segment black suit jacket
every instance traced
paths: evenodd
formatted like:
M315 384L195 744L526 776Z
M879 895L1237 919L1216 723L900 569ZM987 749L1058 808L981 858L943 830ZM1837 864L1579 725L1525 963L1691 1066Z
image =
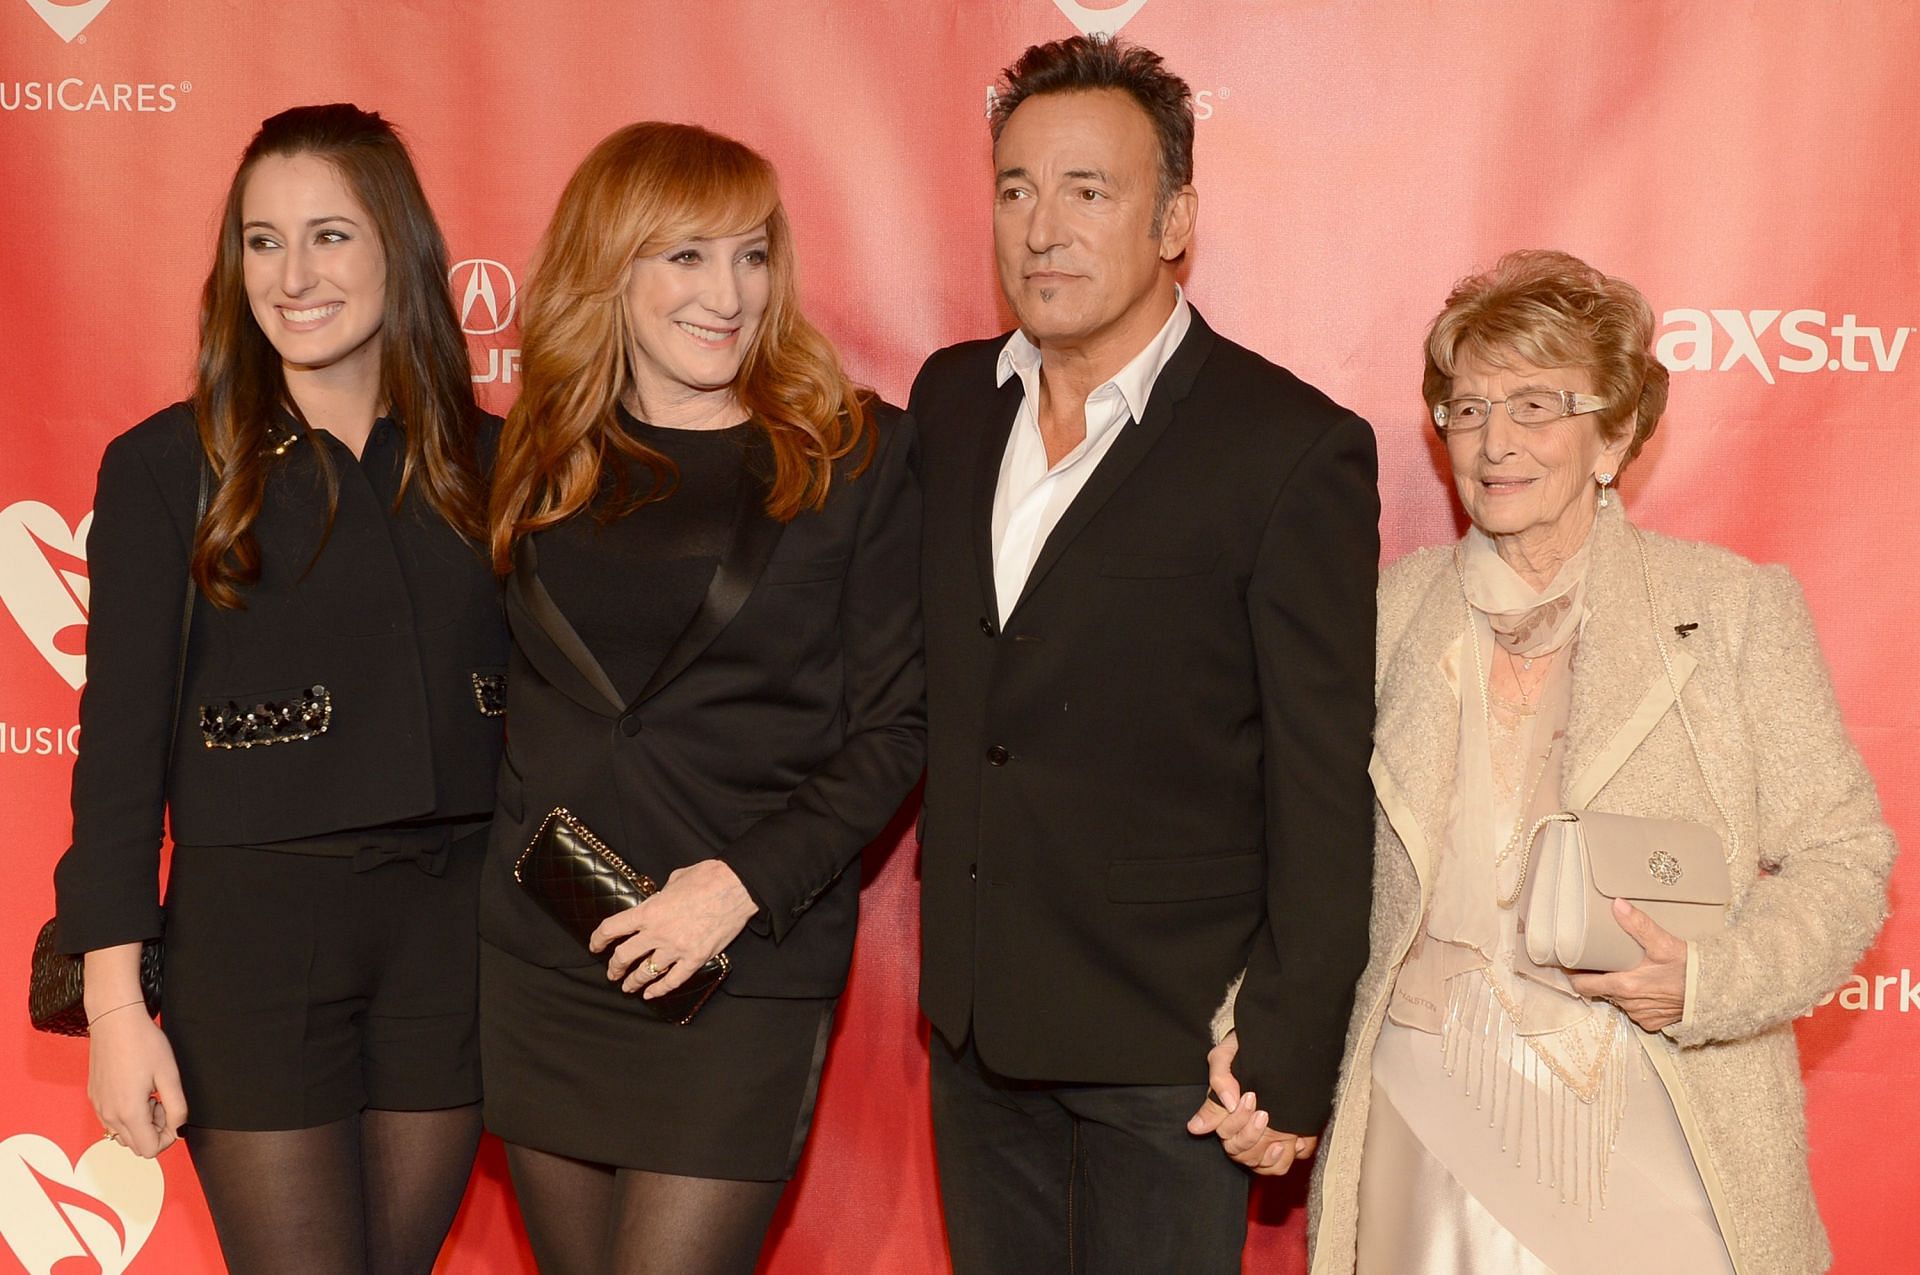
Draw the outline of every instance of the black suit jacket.
M925 737L918 587L919 500L912 420L880 403L877 454L858 477L843 460L824 508L778 525L763 514L764 486L743 490L732 540L717 572L752 590L720 631L682 634L647 687L627 703L539 583L537 561L525 553L508 585L508 617L514 640L508 692L509 743L500 771L499 802L482 891L482 933L488 940L536 964L557 967L600 962L518 890L512 864L551 808L565 805L640 871L663 883L674 868L717 856L734 869L762 911L728 949L733 968L724 988L737 995L834 996L843 987L855 933L860 850L883 829L923 770Z
M159 934L157 877L163 810L177 844L254 845L435 817L483 816L490 810L502 730L495 705L508 647L498 585L482 553L435 514L414 483L396 513L389 508L404 438L390 423L377 426L362 465L332 436L284 421L299 438L271 467L255 527L263 570L235 611L196 597L180 704L172 705L201 454L190 407L179 403L109 443L101 463L88 551L91 582L87 682L79 707L82 745L73 774L74 841L56 869L60 949L77 953ZM202 731L202 711L298 705L313 687L324 687L330 711L323 731L243 748ZM338 504L329 533L318 448L328 449L339 482ZM482 420L482 455L489 453L498 420Z
M1204 1077L1210 1015L1243 965L1237 1072L1285 1130L1318 1130L1328 1111L1354 984L1367 956L1372 797L1369 784L1378 510L1375 443L1367 423L1278 367L1211 332L1199 315L1155 384L1144 419L1127 425L1049 537L1003 629L993 595L991 516L998 471L1023 390L1018 377L994 387L1001 338L956 345L929 358L911 393L924 444L924 587L930 739L923 836L921 1008L953 1045L972 1033L981 1060L1006 1076L1062 1082L1191 1083Z

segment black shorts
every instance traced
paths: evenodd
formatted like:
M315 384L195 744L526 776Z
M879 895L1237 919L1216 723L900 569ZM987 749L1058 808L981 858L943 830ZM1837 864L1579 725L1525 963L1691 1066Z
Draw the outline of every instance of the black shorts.
M254 847L183 847L175 850L168 884L162 1019L181 1071L191 1126L239 1130L291 1130L330 1123L364 1109L427 1110L472 1104L481 1096L477 1035L477 882L487 839L484 825L449 842L446 834L378 830L354 836L362 847L357 857ZM421 844L439 846L420 856Z

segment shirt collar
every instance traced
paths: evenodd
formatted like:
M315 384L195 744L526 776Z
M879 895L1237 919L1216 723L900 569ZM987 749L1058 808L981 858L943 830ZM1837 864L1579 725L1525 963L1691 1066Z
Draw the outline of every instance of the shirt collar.
M1168 319L1153 339L1113 377L1094 390L1090 398L1111 386L1121 395L1134 421L1143 419L1152 388L1191 327L1191 308L1184 296L1184 290L1176 283L1176 303ZM1002 348L996 364L996 386L1004 386L1009 378L1019 375L1029 398L1035 398L1042 353L1022 330L1016 329Z

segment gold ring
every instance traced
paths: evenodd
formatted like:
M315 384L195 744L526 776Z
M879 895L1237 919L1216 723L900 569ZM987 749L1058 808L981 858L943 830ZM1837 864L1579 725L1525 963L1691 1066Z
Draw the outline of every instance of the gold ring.
M656 966L650 957L645 961L645 967L650 976L657 977L661 975L664 971Z
M105 1139L119 1145L121 1140L118 1134L110 1130L104 1131Z

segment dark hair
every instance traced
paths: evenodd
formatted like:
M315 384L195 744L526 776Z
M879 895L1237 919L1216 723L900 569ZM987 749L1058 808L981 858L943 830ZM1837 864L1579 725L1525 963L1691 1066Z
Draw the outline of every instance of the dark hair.
M1194 118L1189 84L1166 68L1159 55L1145 48L1104 37L1078 36L1030 47L1001 76L989 109L989 127L996 143L1014 111L1028 98L1041 95L1109 89L1126 93L1147 114L1160 144L1159 185L1153 232L1158 235L1161 218L1173 196L1193 179Z
M206 515L195 532L191 564L195 581L213 602L228 609L243 606L240 586L259 579L261 555L250 529L261 510L269 468L275 460L267 430L281 409L300 414L288 393L280 357L254 318L245 287L242 205L247 182L261 160L313 154L331 165L366 210L387 262L380 370L382 400L407 437L400 493L417 477L429 503L453 528L476 540L484 536L484 489L476 451L478 417L465 345L449 291L446 245L402 140L383 117L346 103L296 107L265 120L247 146L227 192L213 263L203 289L196 380L192 400L199 436L215 478ZM337 501L337 477L318 448L327 485L329 528Z

